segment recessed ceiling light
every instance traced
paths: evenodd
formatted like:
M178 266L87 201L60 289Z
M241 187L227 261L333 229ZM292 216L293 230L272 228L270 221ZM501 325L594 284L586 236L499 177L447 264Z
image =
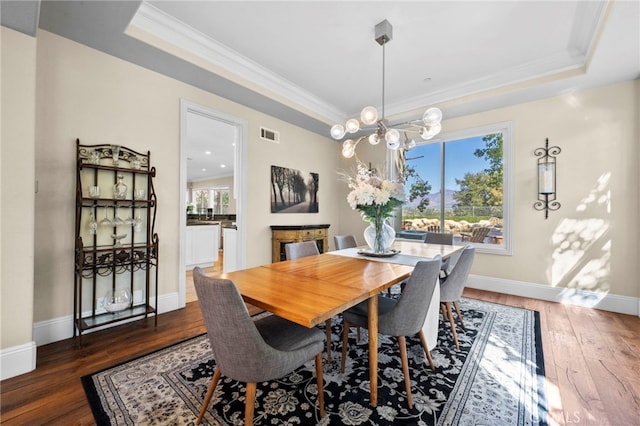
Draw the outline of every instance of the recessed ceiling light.
M427 83L431 81L431 77L425 77L423 80L424 83Z
M221 168L225 168L227 166L225 164L221 164L220 166Z
M205 151L206 156L207 155L211 155L211 151L207 151L209 150Z
M202 169L200 170L204 172L208 170L206 168L202 168Z

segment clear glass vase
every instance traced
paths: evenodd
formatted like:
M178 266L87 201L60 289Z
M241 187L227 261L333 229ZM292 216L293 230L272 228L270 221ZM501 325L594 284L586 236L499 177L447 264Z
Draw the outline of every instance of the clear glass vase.
M395 239L395 230L384 219L374 218L364 232L364 238L371 251L378 254L383 254L388 252Z

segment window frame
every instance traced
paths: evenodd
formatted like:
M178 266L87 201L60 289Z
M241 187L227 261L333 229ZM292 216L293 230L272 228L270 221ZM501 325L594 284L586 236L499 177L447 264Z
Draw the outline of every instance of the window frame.
M502 133L503 139L503 244L472 243L479 253L495 254L500 255L512 255L512 235L514 218L513 217L514 194L513 187L513 129L512 122L508 121L461 129L454 131L442 133L435 138L423 143L418 142L418 145L439 144L495 133ZM439 190L441 190L446 153L440 148L440 175ZM441 207L441 219L443 213ZM402 211L400 206L400 216Z

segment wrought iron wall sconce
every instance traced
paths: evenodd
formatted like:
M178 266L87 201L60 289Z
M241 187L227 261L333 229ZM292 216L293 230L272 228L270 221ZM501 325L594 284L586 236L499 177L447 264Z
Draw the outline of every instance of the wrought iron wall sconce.
M535 148L534 155L539 157L537 161L538 185L538 200L534 204L535 210L545 210L545 219L547 219L549 210L555 211L559 209L561 205L556 199L556 157L562 150L557 146L549 147L549 141L547 137L544 148Z

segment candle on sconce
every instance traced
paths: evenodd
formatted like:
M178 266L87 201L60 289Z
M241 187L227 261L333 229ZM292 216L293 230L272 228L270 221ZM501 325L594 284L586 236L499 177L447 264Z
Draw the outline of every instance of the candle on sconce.
M543 163L538 163L538 176L539 180L538 185L540 195L541 194L550 194L555 193L555 162L547 162Z

